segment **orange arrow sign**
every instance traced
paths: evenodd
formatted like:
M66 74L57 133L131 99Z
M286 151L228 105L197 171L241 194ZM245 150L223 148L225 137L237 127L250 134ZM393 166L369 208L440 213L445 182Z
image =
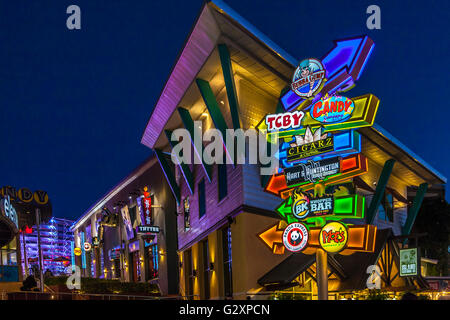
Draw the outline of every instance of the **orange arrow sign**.
M282 240L282 235L284 230L286 226L286 224L284 221L280 221L280 222L270 227L269 229L265 230L258 234L258 237L269 247L273 254L284 254L284 246Z
M341 160L341 172L336 175L328 177L325 181L321 182L325 185L335 184L336 183L347 180L356 176L366 173L368 169L368 165L367 158L361 154L355 154L342 159ZM284 173L281 173L272 175L265 189L265 191L286 199L294 188L300 186L304 192L314 188L314 183L305 183L287 187L286 181Z

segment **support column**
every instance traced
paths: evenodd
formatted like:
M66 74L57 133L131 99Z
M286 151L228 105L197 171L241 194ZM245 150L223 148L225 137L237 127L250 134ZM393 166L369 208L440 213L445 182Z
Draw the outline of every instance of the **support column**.
M147 279L147 275L148 259L146 259L145 250L145 245L144 240L140 235L139 238L139 252L140 262L139 260L141 272L140 281L145 283Z
M22 260L20 240L20 233L18 233L15 238L16 238L16 257L18 268L18 277L19 281L23 281L23 275L22 264L21 262ZM26 256L25 247L24 249L24 254L26 258ZM22 234L24 234L24 231L22 231ZM23 238L24 240L24 237Z
M100 278L100 277L103 272L103 270L101 270L101 260L100 262L101 256L100 251L100 247L94 248L93 242L92 244L92 249L91 249L94 254L93 253L93 258L95 261L94 268L95 272L95 276L96 278ZM97 215L93 214L91 218L91 239L95 238L93 237L98 237L97 226Z
M318 248L316 252L316 275L318 291L318 300L328 300L328 279L327 258L327 254L322 248Z
M328 273L327 252L323 250L323 249L319 247L316 252L316 276L318 291L318 300L328 300ZM324 196L325 191L325 186L321 183L317 183L314 188L314 193L316 197ZM322 219L316 221L316 225L322 227L327 223Z
M41 247L40 228L40 209L38 208L36 208L36 224L38 240L38 259L39 263L40 283L40 291L43 292L44 292L44 288L43 269L42 254Z

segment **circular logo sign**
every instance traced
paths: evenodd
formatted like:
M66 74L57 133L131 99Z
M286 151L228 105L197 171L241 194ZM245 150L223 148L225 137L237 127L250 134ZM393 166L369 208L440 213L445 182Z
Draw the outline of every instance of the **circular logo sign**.
M342 251L345 247L348 241L348 233L347 229L345 225L339 222L330 222L325 225L320 231L319 240L320 246L326 251L332 253L336 253Z
M85 242L84 245L85 252L86 251L90 251L91 249L91 244L89 242Z
M283 233L282 240L283 238L283 243L286 249L292 252L297 252L301 251L306 248L308 241L309 235L308 231L306 227L303 223L296 222L289 224L286 228Z
M352 100L346 97L340 96L333 96L326 99L322 99L316 102L310 112L312 118L322 123L326 124L330 124L343 122L349 119L352 115L355 106Z
M313 58L309 58L301 61L294 74L291 86L292 90L300 97L308 98L312 96L321 90L325 77L325 70L321 62L317 59Z
M82 252L81 248L77 248L79 247L75 248L74 249L74 253L76 256L80 256L82 253Z
M301 191L301 190L295 189L292 195L293 204L292 207L292 212L295 217L299 219L303 219L307 217L309 213L310 209L310 200L307 194Z

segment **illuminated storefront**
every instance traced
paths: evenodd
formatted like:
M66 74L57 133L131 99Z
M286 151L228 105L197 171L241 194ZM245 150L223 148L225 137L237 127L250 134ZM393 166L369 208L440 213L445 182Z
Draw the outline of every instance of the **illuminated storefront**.
M0 189L0 248L0 282L15 282L20 281L28 274L26 268L22 265L23 245L23 234L29 230L36 222L36 210L38 210L41 223L48 222L52 214L52 210L48 195L45 191L38 190L33 192L27 188L17 189L11 186L5 186ZM39 275L39 266L34 274ZM35 264L39 265L39 260L37 259Z
M383 102L372 93L352 98L351 89L361 77L375 44L369 37L363 36L330 42L330 51L322 58L294 59L220 0L205 3L152 112L141 142L155 151L177 204L179 279L179 294L195 299L246 298L263 299L286 291L313 299L321 295L334 299L351 297L377 281L368 268L377 266L381 271L381 288L396 290L427 287L421 275L402 277L398 274L398 249L410 233L423 198L433 195L430 190L443 190L446 179L376 123L376 112ZM202 146L195 143L194 121L200 121L202 131L216 127L223 135L226 129L256 129L266 134L268 140L280 139L279 170L271 175L260 175L260 165L234 164L209 164L201 159L193 165L173 165L167 158L177 143L170 140L171 131L184 127L190 134L194 157L202 153ZM326 290L319 293L318 282L327 284Z
M71 272L67 268L71 261L71 243L73 240L73 234L70 230L73 221L60 218L52 218L49 222L40 225L41 249L43 260L43 268L44 272L48 270L54 275L63 275ZM21 247L22 267L24 271L28 267L28 274L36 274L39 267L38 250L39 252L37 229L35 225L31 228L25 228L21 237L22 243ZM26 254L23 253L26 249ZM25 256L27 260L25 263Z
M80 256L74 254L75 263L82 269L82 276L87 277L110 279L118 279L128 282L149 282L158 284L163 295L176 294L178 290L176 244L176 207L174 198L155 157L151 157L126 177L101 199L92 205L90 209L75 222L72 228L75 236L74 251L78 249Z

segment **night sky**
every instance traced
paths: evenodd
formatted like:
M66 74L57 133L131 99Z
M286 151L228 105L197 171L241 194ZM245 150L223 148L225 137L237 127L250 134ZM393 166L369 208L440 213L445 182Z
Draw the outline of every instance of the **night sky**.
M150 155L150 149L139 144L144 128L177 56L201 8L202 1L59 0L53 1L0 0L0 130L2 145L0 161L0 186L8 185L46 190L52 202L55 216L76 219L86 211L90 206ZM450 40L449 36L450 1L422 1L415 5L406 1L318 0L312 1L289 0L256 1L228 0L227 4L295 58L321 57L332 48L332 40L368 33L375 42L375 49L357 86L346 94L350 97L371 92L381 100L376 122L382 126L446 177L450 177L449 119L450 105L445 97L448 87ZM381 7L381 30L367 30L366 25L366 7L375 3ZM81 30L67 30L66 25L66 8L73 3L81 7Z

